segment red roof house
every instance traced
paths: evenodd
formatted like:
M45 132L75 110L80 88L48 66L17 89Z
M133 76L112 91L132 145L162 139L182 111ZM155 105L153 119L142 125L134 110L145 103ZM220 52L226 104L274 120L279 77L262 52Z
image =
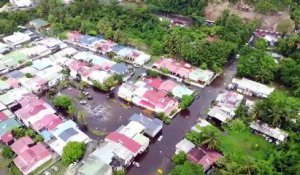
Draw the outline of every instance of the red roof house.
M14 142L11 146L11 149L18 155L22 153L29 148L30 145L34 144L34 142L30 137L26 136L21 138L20 138Z
M4 144L9 145L11 142L12 144L12 142L14 139L13 135L9 132L4 133L1 137L1 140Z
M105 139L110 141L122 144L122 145L135 154L138 154L140 150L142 147L142 145L141 145L135 141L123 134L116 132L111 132L111 133L107 135Z
M1 112L0 113L0 122L3 121L7 120L9 118L5 113Z
M191 65L183 61L177 62L176 61L176 60L169 58L164 58L166 59L161 59L157 61L153 64L153 66L159 69L164 68L168 69L170 72L170 73L183 78L188 78L189 75L191 71Z
M160 90L169 92L173 90L171 89L173 89L177 86L179 85L175 82L171 80L167 80L163 82L158 89Z
M16 155L19 155L13 160L16 165L21 171L24 175L28 175L29 174L40 166L47 162L48 161L52 158L51 152L41 143L39 143L31 147L27 147L27 149L22 152Z
M206 149L207 148L194 148L190 150L187 155L187 158L194 163L196 163L202 165L204 170L205 171L209 170L214 164L215 162L223 157L224 156L215 151Z
M163 80L159 78L144 78L144 80L143 81L149 86L155 89L158 89L161 85L163 82Z
M68 40L75 42L79 42L81 38L82 34L78 31L71 31L73 32L69 32L67 35Z
M160 91L148 90L150 91L146 91L146 92L143 96L143 100L146 101L155 106L155 109L162 110L162 111L166 110L167 107L175 103L173 99L167 96L167 92Z
M49 115L44 116L44 118L39 121L35 122L32 127L34 130L39 131L44 128L47 128L48 130L52 130L56 128L57 126L63 122L57 115L53 114L49 114Z

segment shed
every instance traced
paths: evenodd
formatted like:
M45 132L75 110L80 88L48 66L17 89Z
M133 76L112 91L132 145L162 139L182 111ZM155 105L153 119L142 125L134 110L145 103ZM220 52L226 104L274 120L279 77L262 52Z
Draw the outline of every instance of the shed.
M48 22L40 18L32 20L29 22L29 24L30 26L36 29L39 29L43 27L46 27L50 24Z

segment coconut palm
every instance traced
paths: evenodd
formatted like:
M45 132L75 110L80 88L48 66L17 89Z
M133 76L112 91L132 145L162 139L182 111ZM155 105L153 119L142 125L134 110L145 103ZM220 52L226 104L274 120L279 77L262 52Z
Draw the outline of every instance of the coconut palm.
M87 113L84 111L79 111L77 115L77 118L80 123L84 125L87 125Z
M219 149L218 148L220 144L219 139L219 134L218 130L212 127L206 127L202 129L201 133L202 137L202 142L200 143L207 145L207 148L211 150L215 149Z

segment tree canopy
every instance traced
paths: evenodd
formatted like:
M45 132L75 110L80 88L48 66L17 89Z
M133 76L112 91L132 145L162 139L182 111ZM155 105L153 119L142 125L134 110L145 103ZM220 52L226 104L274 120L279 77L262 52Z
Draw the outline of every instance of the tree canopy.
M72 101L70 97L68 96L62 95L58 95L60 96L55 96L53 102L54 105L63 109L67 110L69 107L70 106L72 105Z
M170 173L170 175L204 175L204 172L202 166L197 164L194 164L188 161L185 161L184 164L180 165L177 165Z
M68 142L66 146L63 149L62 160L65 165L68 165L80 159L84 156L85 152L86 146L84 143L76 142Z

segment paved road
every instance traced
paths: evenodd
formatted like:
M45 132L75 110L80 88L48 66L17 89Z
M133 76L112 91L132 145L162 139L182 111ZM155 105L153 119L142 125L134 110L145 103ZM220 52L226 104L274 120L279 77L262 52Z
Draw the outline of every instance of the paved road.
M165 125L162 131L163 139L161 142L156 141L150 145L148 152L144 153L144 155L140 156L137 161L140 162L141 168L131 167L128 171L127 175L137 175L141 174L146 175L153 175L157 174L157 169L160 168L164 171L164 174L167 174L173 167L172 163L170 159L175 151L175 146L184 136L184 135L197 121L199 114L205 114L205 112L208 108L211 103L217 96L220 91L224 90L227 84L231 82L232 77L236 74L236 68L235 61L225 68L224 73L219 77L209 86L203 89L200 89L200 98L193 103L190 107L188 112L182 113L177 115L177 117L173 119L170 125ZM187 118L184 116L189 116Z

